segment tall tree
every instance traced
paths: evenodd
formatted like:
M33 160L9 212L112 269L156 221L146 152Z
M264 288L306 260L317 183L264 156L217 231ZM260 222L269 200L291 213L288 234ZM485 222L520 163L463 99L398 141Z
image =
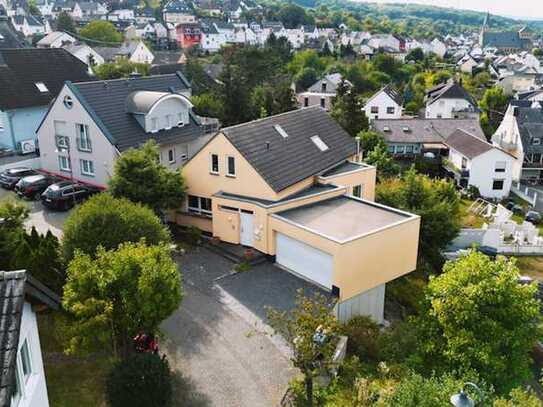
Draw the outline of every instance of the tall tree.
M128 78L132 73L136 72L146 77L149 73L150 68L149 64L132 62L126 58L120 58L114 62L101 64L101 65L93 67L94 72L97 78L101 80Z
M92 197L73 211L64 224L62 246L62 253L66 262L70 261L78 250L86 254L94 256L99 245L107 250L116 249L122 242L139 242L142 238L150 245L170 242L170 236L168 230L161 224L160 220L151 209L132 202L124 198L115 198L108 193L102 193Z
M107 251L100 247L95 258L78 251L69 265L67 282L64 288L63 307L72 316L67 331L66 351L70 353L84 352L106 348L110 349L118 356L127 356L131 346L131 338L141 330L150 334L156 332L161 322L177 309L182 299L181 279L176 265L172 259L168 245L149 246L141 243L124 243L115 250Z
M103 20L92 20L80 30L80 34L84 40L89 41L95 45L108 45L113 46L122 42L123 38L122 34L118 32L114 25L111 22Z
M155 141L150 140L141 147L124 152L115 162L114 173L109 183L110 191L114 197L125 197L133 202L144 204L152 208L155 212L160 213L164 210L178 208L185 195L185 183L180 170L170 170L160 163L159 157L160 153Z
M427 288L426 296L420 316L415 322L419 330L420 351L425 362L425 371L455 371L462 373L476 372L481 379L492 385L501 393L508 392L532 376L530 351L542 333L539 325L541 320L540 303L535 297L537 290L537 284L523 285L519 283L520 272L513 261L499 256L495 261L478 252L472 251L469 255L445 264L442 275L431 280Z
M64 31L70 33L76 33L76 29L75 24L71 16L67 13L63 11L58 15L56 23L56 30L59 31Z
M481 125L487 137L489 138L494 134L502 120L509 103L509 98L504 93L502 88L496 86L486 90L480 102L480 106L483 112L481 116Z
M369 126L367 117L362 109L362 104L360 98L346 81L342 81L338 87L336 96L333 103L331 115L350 135L354 137L362 131L367 130Z

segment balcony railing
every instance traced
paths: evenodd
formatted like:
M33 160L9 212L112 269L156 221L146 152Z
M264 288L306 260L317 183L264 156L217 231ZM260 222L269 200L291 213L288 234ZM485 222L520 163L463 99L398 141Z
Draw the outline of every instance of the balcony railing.
M443 164L445 169L450 172L455 174L461 178L469 178L471 172L467 169L463 169L459 168L455 165L449 161L444 161Z

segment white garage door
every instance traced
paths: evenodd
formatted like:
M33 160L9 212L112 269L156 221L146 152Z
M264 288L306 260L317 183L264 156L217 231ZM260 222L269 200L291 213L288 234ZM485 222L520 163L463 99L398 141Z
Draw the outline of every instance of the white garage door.
M306 278L330 289L332 288L332 281L333 259L331 255L285 235L278 233L276 235L276 262L281 265Z

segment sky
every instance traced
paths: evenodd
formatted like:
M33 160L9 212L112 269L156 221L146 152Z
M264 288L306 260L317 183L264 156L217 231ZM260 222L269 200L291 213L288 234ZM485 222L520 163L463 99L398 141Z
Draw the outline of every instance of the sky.
M414 3L456 8L480 11L488 11L494 14L511 17L532 18L543 18L543 0L361 0L366 2L387 3L393 2L396 3Z

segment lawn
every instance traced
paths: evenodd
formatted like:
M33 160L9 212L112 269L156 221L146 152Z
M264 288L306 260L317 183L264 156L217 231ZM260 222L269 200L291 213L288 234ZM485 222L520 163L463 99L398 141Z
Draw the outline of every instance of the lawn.
M69 407L73 406L84 407L105 407L105 378L113 360L105 355L95 355L84 358L64 355L58 337L54 314L38 315L38 323L49 399L51 407Z
M543 281L543 257L531 256L524 256L520 257L516 257L517 265L520 270L522 275L529 276L540 281Z
M481 228L485 222L484 218L469 211L470 206L472 205L473 201L466 199L462 199L460 203L461 223L461 227L466 228Z

